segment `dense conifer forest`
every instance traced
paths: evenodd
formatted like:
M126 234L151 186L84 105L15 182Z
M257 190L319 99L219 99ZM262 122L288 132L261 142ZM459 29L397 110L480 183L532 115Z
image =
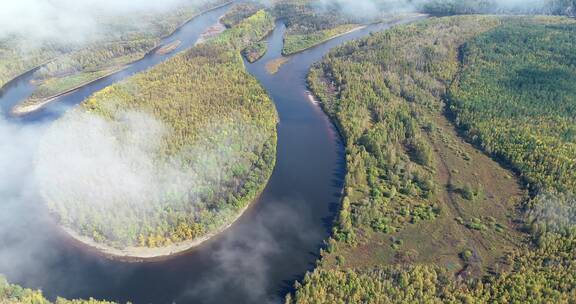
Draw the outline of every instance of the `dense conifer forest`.
M556 23L543 20L538 25L528 21L519 20L504 25L463 45L460 50L463 62L462 72L450 91L450 108L459 127L465 131L468 138L479 145L486 151L512 164L522 175L535 191L554 189L561 192L576 189L576 85L576 74L574 44L576 29L573 22Z
M576 2L573 0L554 0L534 1L530 0L522 1L476 0L432 0L428 1L416 2L418 7L421 11L433 14L447 15L458 14L475 14L479 13L490 14L496 13L505 14L535 14L558 15L563 15L572 16L576 15Z

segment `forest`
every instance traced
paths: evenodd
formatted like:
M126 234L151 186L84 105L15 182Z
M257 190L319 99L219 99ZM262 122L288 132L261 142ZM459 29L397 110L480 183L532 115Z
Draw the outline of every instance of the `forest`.
M289 55L306 49L323 42L339 34L346 32L355 27L362 21L359 18L349 15L339 7L331 5L325 8L318 8L318 2L305 0L282 0L276 2L273 8L273 13L279 18L284 19L287 27L284 43L283 55Z
M264 6L257 2L249 2L236 5L221 19L222 23L227 27L231 27L235 25L245 18L253 14L257 11L264 8ZM263 36L261 40L252 42L245 47L241 52L248 62L252 63L260 59L265 54L267 50L267 46ZM270 31L274 30L270 27Z
M574 84L576 80L576 54L573 49L576 31L574 22L557 23L544 19L538 24L521 21L508 23L463 45L460 51L463 58L463 67L459 78L451 87L449 98L450 109L459 127L464 130L469 140L481 146L483 150L509 163L516 168L534 191L549 190L566 191L576 189L576 88Z
M214 0L199 6L188 4L183 4L176 8L165 12L138 12L131 16L101 16L97 22L103 33L87 42L44 42L26 41L25 37L9 39L0 43L0 86L4 85L9 80L23 73L36 67L40 67L35 74L34 82L37 86L37 90L25 103L33 103L40 102L44 99L59 94L120 70L125 66L141 58L159 44L161 39L167 36L183 23L190 19L200 12L223 3L223 0Z
M264 8L264 6L257 2L247 2L241 3L235 5L221 18L221 22L228 28L231 28L238 24L258 11Z
M463 146L459 145L455 139L447 137L447 131L439 132L441 126L435 120L435 115L441 108L440 92L441 80L421 74L412 68L426 64L415 59L426 46L435 42L436 36L425 39L414 30L420 28L415 26L395 30L382 37L378 36L366 41L362 40L355 45L350 44L336 50L311 72L309 78L311 87L322 101L322 106L335 122L347 143L347 169L345 196L335 235L336 239L354 243L356 226L387 233L396 232L411 223L435 219L441 211L442 199L444 182L438 178L439 164L434 152L436 142L450 142L458 153L451 160L450 166L458 167L456 161L470 157ZM480 17L472 19L455 18L449 29L442 33L447 45L456 44L472 33L488 30L497 24L495 19ZM438 48L434 64L439 67L439 77L448 78L455 70L447 64L453 53L449 48ZM436 33L446 25L437 21L425 29L428 34ZM468 177L460 182L479 182L474 178ZM407 75L392 72L408 69ZM375 58L382 58L380 62L371 62ZM389 40L395 41L389 46L385 46ZM455 190L465 189L465 183ZM395 35L392 39L387 35Z
M53 302L50 301L43 296L41 291L34 290L20 287L20 286L8 283L4 277L0 276L0 303L7 304L52 304L50 303L59 304L113 304L113 302L103 301L99 301L94 299L82 300L69 300L62 298L58 298Z
M258 12L221 34L145 72L102 90L87 100L78 108L68 113L51 127L41 144L39 156L40 167L54 161L52 150L58 149L58 138L50 135L67 126L73 126L86 113L104 118L111 123L115 140L132 142L134 135L130 134L130 117L121 113L147 114L163 123L168 131L161 134L159 147L152 149L153 175L168 186L150 194L143 189L144 202L132 201L121 192L118 196L99 196L104 192L115 189L113 184L108 188L105 180L99 179L97 172L89 173L80 183L62 187L62 180L50 178L40 180L42 192L50 209L64 226L97 242L118 248L131 246L160 247L183 241L195 239L215 231L228 224L261 192L274 167L276 146L276 112L272 103L257 81L246 73L239 52L249 44L262 38L274 25L273 18L263 10ZM136 172L146 172L147 162L141 163L132 158L128 165ZM130 153L131 146L145 143L135 142L115 153ZM94 186L90 194L82 190L85 184ZM149 136L155 135L153 125L149 125Z
M286 303L397 303L414 302L437 303L539 303L548 302L569 303L576 298L576 239L574 183L574 138L570 135L574 125L573 70L576 21L557 17L490 17L471 16L435 18L412 25L400 26L336 49L311 71L309 83L346 140L347 175L344 196L332 237L326 243L316 269L296 284L296 292L287 296ZM469 241L463 246L434 241L437 230L426 223L431 221L444 227L441 239L463 230L450 228L453 221L471 232L460 234ZM509 212L504 219L494 214L486 216L487 209L499 209L506 205L497 201L496 191L516 201L496 213ZM458 267L448 259L428 257L448 253L460 259ZM483 245L493 250L506 247L496 258L483 251ZM504 189L513 188L515 177L522 188L508 194ZM465 161L458 160L450 151L456 151ZM497 184L509 184L499 190ZM429 242L435 246L418 245ZM397 252L391 257L385 252Z

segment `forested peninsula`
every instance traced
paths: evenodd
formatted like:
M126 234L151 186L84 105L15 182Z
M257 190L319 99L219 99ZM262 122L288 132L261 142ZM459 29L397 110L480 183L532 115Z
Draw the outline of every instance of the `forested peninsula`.
M277 117L274 106L259 84L245 72L240 53L244 46L259 39L273 27L273 19L266 11L258 11L227 31L147 71L100 91L60 119L51 127L41 144L38 160L41 191L48 206L63 227L74 236L112 255L142 257L151 257L171 254L194 246L230 225L262 191L274 167ZM119 157L119 165L125 172L115 181L113 173L101 175L102 168L93 168L94 172L81 172L83 179L77 180L74 168L78 165L70 155L58 157L52 152L58 149L63 137L76 143L95 140L89 136L94 127L97 134L106 129L113 138L99 139L99 147L109 144L113 149L104 151L112 159ZM142 174L153 184L134 193L125 173ZM55 177L50 171L55 167L72 172ZM87 129L78 133L70 132L70 128ZM101 118L95 124L92 117Z

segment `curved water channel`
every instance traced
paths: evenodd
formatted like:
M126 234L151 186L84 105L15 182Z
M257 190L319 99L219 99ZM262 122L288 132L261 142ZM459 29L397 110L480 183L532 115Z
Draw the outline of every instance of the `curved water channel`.
M323 44L295 55L273 76L264 71L266 62L280 56L285 26L279 21L276 28L267 40L269 49L264 58L253 64L246 64L247 70L260 81L275 102L279 114L277 163L270 181L258 201L230 228L201 246L190 251L164 260L136 263L111 260L76 243L60 231L48 217L39 199L32 194L23 199L20 194L3 193L18 203L0 202L0 207L10 212L11 227L0 230L0 273L5 274L10 281L32 288L40 288L49 297L85 298L92 297L123 302L146 303L247 303L280 302L285 292L290 290L294 280L301 279L306 271L312 270L323 241L329 234L332 221L337 211L345 174L344 149L336 130L318 106L310 101L307 92L306 77L311 65L322 58L329 50L343 43L389 27L385 24L371 25L363 29L338 37ZM21 118L10 118L11 123L29 127L38 132L47 124L61 115L62 111L79 103L94 92L161 62L170 56L151 54L120 73L96 82L63 97L43 110ZM192 20L163 42L182 40L179 50L191 47L206 27L215 23L230 7L226 6L208 12ZM33 88L29 83L32 75L25 75L6 86L0 102L3 112L7 114L12 106L31 94ZM32 171L31 156L28 163L21 165Z

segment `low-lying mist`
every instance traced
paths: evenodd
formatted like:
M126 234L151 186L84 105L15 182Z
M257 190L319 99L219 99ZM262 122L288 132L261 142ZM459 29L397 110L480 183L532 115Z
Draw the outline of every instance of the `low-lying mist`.
M0 42L19 43L21 48L27 49L32 45L38 45L44 43L58 43L64 45L90 43L117 35L120 40L124 29L145 29L151 26L144 16L156 15L180 8L189 8L198 7L210 2L215 3L219 1L207 0L166 0L162 1L142 0L117 1L113 0L21 0L19 1L3 1L0 5ZM453 13L537 13L575 15L576 5L573 0L401 0L317 0L310 3L321 10L338 8L344 13L360 18L372 18L384 13L411 12ZM258 0L268 6L273 5L275 1L265 0Z
M0 180L0 275L6 275L13 282L19 282L28 287L40 287L43 282L51 282L50 291L62 296L71 290L76 293L80 287L85 285L87 290L99 290L90 284L109 286L99 281L102 275L122 287L132 276L132 265L107 264L97 260L96 274L85 272L95 266L84 261L81 252L73 251L71 264L62 265L61 255L70 249L54 247L59 244L52 221L46 217L42 208L37 207L43 203L43 197L52 197L54 203L66 202L79 204L74 208L92 208L97 212L106 211L106 220L121 219L129 209L159 211L169 206L157 201L152 203L151 197L162 197L172 191L189 191L200 183L212 185L225 179L219 165L240 164L247 162L238 151L239 137L231 127L218 127L211 125L208 132L222 134L221 140L189 148L168 158L173 162L164 160L164 168L155 168L151 165L159 163L158 151L170 133L169 127L148 113L129 111L120 113L113 120L89 113L76 113L72 111L59 122L22 125L0 118L0 169L3 174ZM272 232L284 229L290 231L295 243L305 242L318 243L322 233L317 227L310 227L309 210L297 210L298 203L287 202L284 207L268 203L251 225L243 225L228 234L211 256L210 267L201 271L202 280L186 287L173 295L176 299L199 298L214 302L223 298L222 291L233 286L235 291L242 293L245 301L276 303L278 298L269 299L270 276L275 266L271 261L283 256L282 252L294 250L286 240L280 242ZM177 163L187 152L198 156L199 167L189 165L184 167ZM258 133L252 133L255 139L252 144L262 144ZM199 194L214 190L197 188L193 193ZM198 275L197 269L190 268L190 276ZM69 209L70 213L80 215L79 210ZM74 287L68 286L74 280Z
M242 193L243 185L251 175L251 169L267 138L248 122L237 120L233 123L215 123L207 125L195 135L197 139L192 145L176 142L182 138L175 136L169 126L148 113L131 111L115 113L113 118L106 118L83 111L72 111L51 126L40 141L35 164L35 175L40 192L46 203L64 225L98 241L105 241L119 247L137 245L154 247L164 245L167 239L190 239L208 232L229 220L237 210L238 206L231 205L230 195L241 201L246 194ZM174 233L180 233L180 228L185 235L170 237ZM240 136L239 132L248 132L249 136ZM154 244L149 242L151 238L157 239Z
M399 13L414 12L448 14L477 13L495 13L526 14L531 13L548 14L569 15L573 16L576 12L576 2L572 0L465 0L358 0L318 0L318 7L321 9L332 9L337 8L346 14L361 18L372 18L384 13Z
M36 42L61 43L91 42L105 34L110 33L103 32L115 23L125 22L135 15L158 14L180 7L195 7L206 3L211 0L165 0L161 1L147 0L130 0L126 1L108 0L21 0L17 1L3 1L0 5L0 41L14 36L32 43ZM134 20L133 27L143 26Z

